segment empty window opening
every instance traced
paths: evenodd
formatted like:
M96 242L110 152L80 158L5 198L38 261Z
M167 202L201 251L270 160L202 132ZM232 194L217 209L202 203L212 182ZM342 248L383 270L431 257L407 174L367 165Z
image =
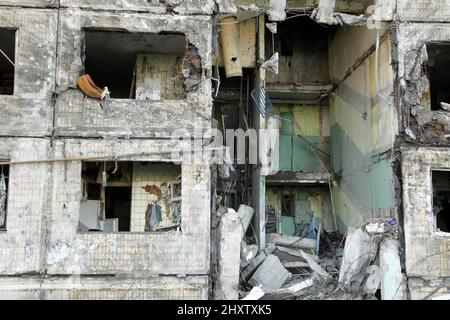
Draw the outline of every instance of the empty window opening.
M14 95L15 62L15 48L16 30L0 28L0 91L0 95Z
M430 84L430 102L432 110L436 110L441 109L441 103L445 103L450 104L450 75L447 71L446 67L450 62L450 43L442 43L438 44L432 43L427 45L428 59L426 66L426 70Z
M8 199L9 177L9 165L0 165L0 230L6 230L7 210Z
M79 231L84 232L90 231L105 232L155 232L179 229L181 221L181 166L169 163L157 162L105 161L107 162L82 162L82 179L79 224Z
M443 232L450 232L450 171L437 171L435 169L432 173L433 195L433 207L437 229Z
M327 84L330 82L329 71L328 41L335 27L324 27L308 17L297 17L294 19L288 19L277 24L277 33L274 34L266 27L265 35L268 40L265 44L266 59L269 59L276 51L279 55L278 74L269 73L266 75L268 84L272 83L307 84Z
M144 100L166 100L183 99L185 92L185 78L200 78L202 71L200 57L197 49L187 43L185 35L180 33L134 33L115 31L104 31L85 29L85 73L90 75L95 84L101 88L108 87L112 98Z

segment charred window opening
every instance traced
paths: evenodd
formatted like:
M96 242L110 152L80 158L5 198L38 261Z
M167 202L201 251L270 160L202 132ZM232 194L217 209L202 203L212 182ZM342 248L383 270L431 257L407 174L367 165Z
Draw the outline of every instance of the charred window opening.
M443 232L450 232L450 171L441 171L433 170L432 173L433 197L433 207L437 229Z
M15 65L15 53L16 31L10 29L0 28L0 95L14 95Z
M145 100L174 100L184 98L186 88L190 83L186 83L188 79L200 79L202 73L201 60L197 49L188 43L184 34L178 33L134 33L119 31L111 31L86 29L84 42L85 74L89 74L96 86L100 88L108 87L111 98Z
M6 230L7 211L9 182L9 165L0 165L0 230Z
M428 61L426 65L426 71L430 84L430 98L431 110L437 110L441 109L441 103L450 104L450 75L447 71L446 67L450 62L450 43L431 43L427 45Z
M179 229L181 221L181 166L169 163L157 162L105 161L107 162L82 162L82 178L79 223L79 231L84 232L90 231L107 232L155 232Z

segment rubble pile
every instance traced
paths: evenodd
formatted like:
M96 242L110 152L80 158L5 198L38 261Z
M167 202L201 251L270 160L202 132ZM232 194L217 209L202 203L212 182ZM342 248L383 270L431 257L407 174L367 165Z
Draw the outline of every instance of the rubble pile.
M379 244L386 238L397 239L397 222L393 219L376 219L357 228L348 228L346 235L342 235L337 232L329 233L324 231L320 234L319 243L314 239L286 236L278 234L269 234L266 246L260 250L256 244L249 244L243 240L241 244L241 257L239 293L244 300L272 299L301 300L370 300L379 299L381 281Z

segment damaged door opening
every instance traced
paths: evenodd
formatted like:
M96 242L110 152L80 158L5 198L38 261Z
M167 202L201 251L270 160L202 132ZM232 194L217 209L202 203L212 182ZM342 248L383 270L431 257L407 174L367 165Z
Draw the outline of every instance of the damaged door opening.
M95 84L101 88L108 87L112 98L123 99L150 100L170 100L183 99L185 92L185 81L188 78L201 76L201 64L197 49L188 43L184 34L163 32L157 33L133 33L122 31L101 30L93 29L85 29L84 57L85 61L85 74L89 74Z
M432 170L433 202L433 211L434 211L436 227L439 231L449 233L450 231L450 171L444 171Z
M82 177L79 223L78 231L83 232L151 232L175 230L179 230L181 221L181 166L169 163L159 162L117 161L107 161L103 162L82 162Z
M16 30L8 29L4 28L0 28L0 95L14 95L15 65L15 52L16 34Z

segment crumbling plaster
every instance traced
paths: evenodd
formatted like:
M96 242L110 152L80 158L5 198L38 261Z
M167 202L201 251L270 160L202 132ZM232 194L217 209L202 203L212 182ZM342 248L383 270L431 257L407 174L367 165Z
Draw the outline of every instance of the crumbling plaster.
M171 20L164 15L159 15L132 13L124 13L120 15L106 12L67 9L61 11L60 23L57 86L58 97L55 105L56 133L63 136L92 136L115 135L139 137L169 137L173 130L183 128L192 131L194 127L194 119L198 118L210 123L212 109L211 80L205 77L206 71L211 69L211 48L212 26L210 17L202 16L171 16ZM202 61L202 65L205 71L197 88L188 92L186 98L182 100L154 101L143 101L127 99L111 99L107 111L103 111L95 100L84 99L82 94L76 90L76 80L84 71L82 58L83 28L97 28L115 30L119 29L130 32L180 32L186 34L188 40L198 48Z
M450 150L446 148L418 147L402 147L402 159L403 199L404 223L406 272L408 276L439 277L450 277L450 234L441 232L436 229L435 222L435 218L432 205L432 190L431 169L446 169L450 168Z
M84 277L74 276L66 277L60 276L48 278L44 278L33 276L27 278L26 282L22 281L18 283L17 278L11 277L0 277L0 299L10 300L15 299L37 300L40 299L61 299L80 300L85 299L106 300L126 300L135 299L144 300L148 299L177 300L191 300L207 299L208 296L207 287L208 278L206 276L184 277L169 277L165 276L145 278L141 277L128 278L120 277L102 277L98 276L94 277Z
M54 81L56 62L56 54L57 12L53 10L32 10L30 15L30 9L10 8L0 8L0 28L7 28L16 29L15 81L14 95L1 95L0 104L1 115L0 120L0 135L34 136L50 134L52 129L52 104L51 100L54 87Z
M0 0L0 6L13 6L32 7L57 7L58 5L59 0Z
M40 272L43 256L45 217L49 209L48 202L50 171L50 165L43 163L30 164L14 166L10 166L6 231L0 231L0 271L2 275ZM17 161L46 159L50 148L48 139L12 138L0 138L0 160L6 160Z
M419 1L403 0L396 0L397 5L397 9L396 11L401 21L412 21L435 22L446 22L450 21L450 0L423 0Z
M148 274L207 274L209 267L210 181L209 164L195 164L182 163L182 180L181 231L172 231L156 233L77 233L80 200L81 170L81 161L53 164L50 236L46 268L50 274L76 273L87 274L107 274L141 272ZM134 154L142 152L158 152L175 149L173 143L163 140L139 140L117 141L64 139L55 141L53 152L54 158L110 155L113 160L113 155ZM155 161L167 159L167 155L149 155L126 158L126 160Z

